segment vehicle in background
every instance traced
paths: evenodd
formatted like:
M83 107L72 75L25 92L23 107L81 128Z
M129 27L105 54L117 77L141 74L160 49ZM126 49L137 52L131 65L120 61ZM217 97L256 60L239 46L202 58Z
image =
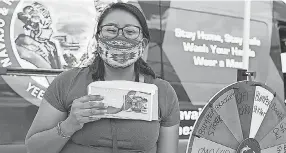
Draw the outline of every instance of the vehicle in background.
M188 139L194 124L203 108L210 98L221 89L237 80L237 69L242 68L242 48L244 1L238 1L168 1L158 1L146 1L132 2L141 8L146 16L151 34L151 40L148 52L144 55L147 62L160 77L170 82L178 96L180 104L180 116L181 122L179 132L180 138L179 153L185 152ZM0 1L0 8L0 55L0 67L5 68L14 67L26 69L55 69L45 67L49 62L42 67L37 66L33 61L40 61L42 55L48 54L50 50L57 51L58 56L65 69L77 66L82 60L90 57L94 43L92 35L94 29L96 12L94 12L93 0L87 1L70 0L54 1L34 0ZM256 72L256 81L265 83L275 91L279 97L285 99L285 93L284 79L282 71L281 52L285 52L285 48L286 6L282 1L252 1L251 9L250 44L250 71ZM0 152L11 153L25 153L24 138L36 114L44 92L54 77L50 76L41 77L31 76L15 76L1 75L0 83ZM42 21L47 21L49 12L52 19L51 28L53 32L50 37L42 36L54 44L55 48L48 50L35 50L27 44L15 43L15 41L21 34L28 35L23 28L26 24L17 18L17 13L22 12L26 6L45 8L43 12L46 16ZM30 53L32 58L21 59L21 53ZM47 28L42 31L51 31Z

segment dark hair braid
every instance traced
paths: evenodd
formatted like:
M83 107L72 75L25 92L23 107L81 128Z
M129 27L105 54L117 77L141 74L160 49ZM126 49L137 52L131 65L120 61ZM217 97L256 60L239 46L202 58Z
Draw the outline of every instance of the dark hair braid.
M136 77L135 81L139 82L139 73L149 75L153 77L154 78L156 78L156 74L155 73L149 65L141 58L140 58L135 62L134 69Z
M145 18L142 12L135 6L130 4L122 3L115 3L110 6L110 7L103 11L98 21L97 31L96 36L96 38L99 33L99 30L101 23L106 15L114 9L122 9L129 12L135 16L137 18L141 25L143 34L146 39L150 40L150 36L147 23ZM93 62L89 67L93 73L91 78L95 81L100 80L104 80L105 69L104 68L104 62L101 57L97 54L96 57ZM149 75L154 78L156 78L156 74L155 73L149 65L141 58L140 58L135 62L134 67L135 74L136 76L135 81L139 82L139 76L140 72L142 74Z
M97 80L104 81L104 77L105 71L104 62L100 56L98 55L97 54L93 62L89 67L89 69L94 73L92 73L92 77L93 81L99 81Z

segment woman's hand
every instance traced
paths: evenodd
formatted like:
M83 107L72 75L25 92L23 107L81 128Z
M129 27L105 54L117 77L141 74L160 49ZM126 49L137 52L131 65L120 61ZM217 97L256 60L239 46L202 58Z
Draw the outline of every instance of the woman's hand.
M96 121L100 119L97 115L102 115L106 113L107 112L106 108L102 102L101 102L104 98L98 95L87 95L85 96L84 96L74 100L71 106L71 110L70 113L68 117L62 124L64 131L68 133L65 134L71 133L70 134L75 132L81 129L85 123Z

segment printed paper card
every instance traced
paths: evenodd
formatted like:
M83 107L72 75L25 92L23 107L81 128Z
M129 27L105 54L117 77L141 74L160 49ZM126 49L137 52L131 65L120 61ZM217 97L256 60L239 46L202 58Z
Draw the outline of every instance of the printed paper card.
M158 90L157 85L138 82L127 81L123 81L99 81L93 82L88 85L88 95L100 95L104 97L103 102L107 108L107 113L104 115L100 115L100 117L105 118L131 119L138 120L143 120L147 121L158 120Z

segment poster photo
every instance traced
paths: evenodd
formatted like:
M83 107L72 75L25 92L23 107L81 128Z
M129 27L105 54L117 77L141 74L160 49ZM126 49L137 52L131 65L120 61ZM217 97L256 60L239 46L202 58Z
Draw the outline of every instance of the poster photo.
M17 59L22 67L29 68L61 69L67 69L78 66L86 59L88 58L88 45L91 40L96 22L96 16L97 12L94 8L93 1L84 1L81 3L71 3L65 0L59 2L42 0L32 1L20 1L18 6L15 10L12 20L11 30L11 34L13 37L15 47L14 51Z

